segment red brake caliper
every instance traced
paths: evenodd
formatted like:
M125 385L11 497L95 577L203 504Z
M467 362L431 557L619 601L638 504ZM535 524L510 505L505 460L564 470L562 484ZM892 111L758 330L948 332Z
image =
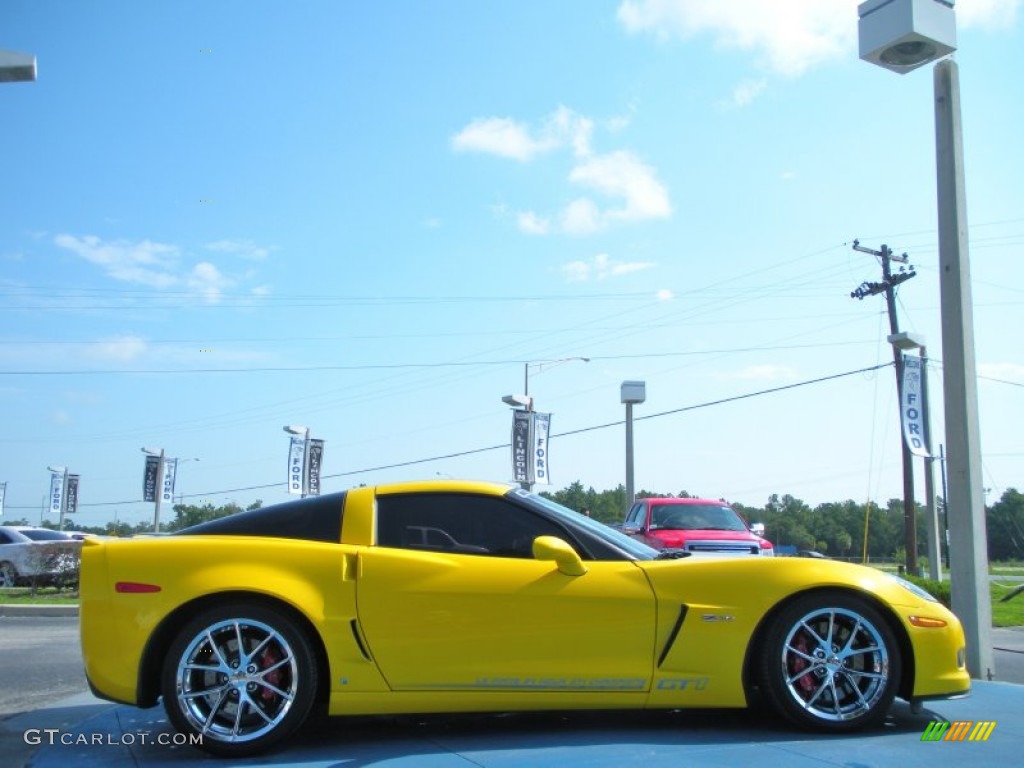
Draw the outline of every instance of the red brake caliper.
M812 693L816 687L811 674L806 674L800 676L797 680L798 687L806 693ZM802 656L795 656L791 663L791 671L794 676L808 668L809 664ZM801 633L795 640L793 647L801 654L809 655L805 634Z
M268 647L264 652L261 659L262 668L267 669L272 667L282 659L276 648ZM269 684L279 689L283 670L279 668L264 675L263 679ZM277 695L267 687L263 687L261 694L261 698L267 703Z

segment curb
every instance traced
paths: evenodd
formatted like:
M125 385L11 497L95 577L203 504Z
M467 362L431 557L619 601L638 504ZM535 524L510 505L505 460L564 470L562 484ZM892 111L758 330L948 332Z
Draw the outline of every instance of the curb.
M80 614L78 604L58 605L30 605L0 604L0 617L76 617Z

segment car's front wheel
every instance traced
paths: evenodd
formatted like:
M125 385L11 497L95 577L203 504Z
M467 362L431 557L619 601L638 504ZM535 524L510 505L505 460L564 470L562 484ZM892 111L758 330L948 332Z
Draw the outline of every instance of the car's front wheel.
M894 698L901 674L901 663L898 644L884 617L869 603L856 596L838 592L813 593L798 599L782 610L769 625L759 664L761 688L775 708L797 725L830 732L845 732L876 724L884 719Z
M225 756L242 756L260 753L295 732L305 722L315 703L318 678L316 658L305 631L282 611L257 603L237 603L208 609L187 622L173 640L163 668L162 691L165 707L174 728L196 739L192 743L210 753Z

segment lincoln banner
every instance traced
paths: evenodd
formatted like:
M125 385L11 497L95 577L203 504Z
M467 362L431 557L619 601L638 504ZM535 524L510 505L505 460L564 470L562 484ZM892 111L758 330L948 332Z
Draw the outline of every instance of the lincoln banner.
M527 484L532 484L533 480L532 454L531 448L532 418L532 412L521 410L513 410L514 419L512 433L512 457L513 479L516 483Z
M155 502L157 497L157 491L159 468L161 460L159 456L154 456L146 455L144 474L144 502Z
M69 475L67 482L66 504L65 511L69 515L77 512L80 475Z
M310 440L309 455L307 470L307 481L308 495L315 496L320 496L321 485L320 480L324 445L324 441L320 439Z

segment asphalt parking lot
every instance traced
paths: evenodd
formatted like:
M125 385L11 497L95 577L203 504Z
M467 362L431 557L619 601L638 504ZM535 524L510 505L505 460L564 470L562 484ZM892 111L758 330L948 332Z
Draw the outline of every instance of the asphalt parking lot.
M1024 628L994 631L998 680L975 683L973 695L965 699L932 703L915 715L905 703L896 702L883 729L851 736L825 737L796 731L776 719L743 710L697 710L662 712L610 712L330 718L309 732L296 737L278 752L243 761L216 759L178 741L161 708L142 710L103 702L83 692L0 718L0 762L13 768L65 768L70 761L82 766L159 766L185 764L327 767L398 766L420 767L477 766L495 767L570 764L576 766L783 765L789 768L829 765L858 766L955 766L965 760L986 764L1016 764L1024 750L1024 684L1000 681L1006 675L1024 681ZM987 741L935 742L921 741L926 728L934 720L995 724Z

